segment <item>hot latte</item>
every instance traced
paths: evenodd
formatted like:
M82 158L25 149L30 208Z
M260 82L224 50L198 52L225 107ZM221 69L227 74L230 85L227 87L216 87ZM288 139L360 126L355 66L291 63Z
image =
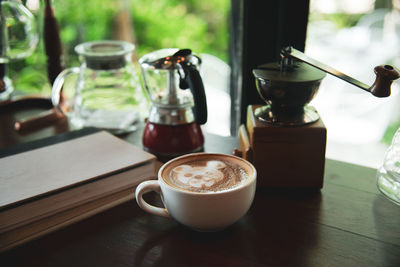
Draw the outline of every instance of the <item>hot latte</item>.
M202 231L216 231L224 228L240 219L249 210L255 194L257 172L252 164L241 158L227 154L209 153L194 153L178 157L167 162L158 170L158 180L145 181L138 185L135 194L138 205L144 210L153 214L173 219L191 228ZM151 190L161 195L164 207L157 207L148 203L143 199L143 195Z
M179 163L173 166L167 171L163 177L166 182L172 186L186 190L197 192L214 192L226 190L234 187L245 181L248 175L244 168L234 162L221 158L193 159Z

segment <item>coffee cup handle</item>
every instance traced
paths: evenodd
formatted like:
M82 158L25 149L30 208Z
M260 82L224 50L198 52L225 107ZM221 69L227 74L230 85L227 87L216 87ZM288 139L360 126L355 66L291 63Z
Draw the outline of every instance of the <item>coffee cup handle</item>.
M136 200L140 208L141 208L145 211L156 215L168 218L172 218L167 210L167 209L154 206L149 204L143 199L143 195L149 192L153 191L161 195L161 191L159 183L157 180L149 180L151 181L147 181L143 182L137 186L135 194L136 196Z

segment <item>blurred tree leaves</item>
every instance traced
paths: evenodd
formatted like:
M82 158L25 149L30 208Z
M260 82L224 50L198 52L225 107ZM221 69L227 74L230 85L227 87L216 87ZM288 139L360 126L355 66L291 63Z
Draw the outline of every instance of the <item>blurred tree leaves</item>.
M112 39L114 18L122 10L128 10L132 18L133 26L137 43L137 53L139 57L151 51L167 47L190 48L197 53L208 53L227 61L228 57L228 17L230 5L229 0L136 0L57 0L52 2L55 10L55 14L60 27L66 65L68 67L80 65L73 48L80 43L88 41ZM50 87L47 80L46 69L46 61L42 38L35 52L25 60L9 64L9 75L13 81L14 87L18 90L34 93L50 94ZM35 13L40 30L40 37L42 37L43 21L43 2L41 2L41 9Z
M168 47L189 48L198 53L209 53L227 61L228 35L227 19L229 11L230 0L215 0L199 1L191 0L187 1L171 0L170 1L164 0L160 1L152 0L148 1L144 0L133 0L132 7L133 21L138 42L138 51L140 56L150 51Z

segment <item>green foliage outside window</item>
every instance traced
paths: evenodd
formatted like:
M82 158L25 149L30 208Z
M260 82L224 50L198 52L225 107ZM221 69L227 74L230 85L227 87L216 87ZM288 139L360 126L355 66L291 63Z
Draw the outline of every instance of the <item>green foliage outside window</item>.
M200 1L190 0L86 0L56 0L52 2L60 28L66 66L70 67L79 65L78 59L73 48L80 43L88 41L114 39L115 19L121 11L128 11L132 19L131 23L136 40L138 57L155 50L169 47L190 48L197 53L208 53L227 61L228 53L228 17L230 4L230 0L206 0ZM16 89L30 93L37 93L50 94L50 86L47 80L46 67L46 60L42 40L43 18L43 2L41 2L41 9L36 13L41 39L36 51L30 56L24 60L9 64L9 75L12 79Z

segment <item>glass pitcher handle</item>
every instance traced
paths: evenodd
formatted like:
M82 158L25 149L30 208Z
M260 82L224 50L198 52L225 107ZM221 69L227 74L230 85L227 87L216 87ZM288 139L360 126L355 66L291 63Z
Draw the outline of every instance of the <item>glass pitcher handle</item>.
M64 109L63 111L61 104L62 104L61 98L61 94L62 90L65 80L69 75L74 74L78 74L80 70L80 68L76 67L72 68L69 68L64 70L59 74L55 80L52 88L51 99L53 106L57 108L62 112L64 113Z

